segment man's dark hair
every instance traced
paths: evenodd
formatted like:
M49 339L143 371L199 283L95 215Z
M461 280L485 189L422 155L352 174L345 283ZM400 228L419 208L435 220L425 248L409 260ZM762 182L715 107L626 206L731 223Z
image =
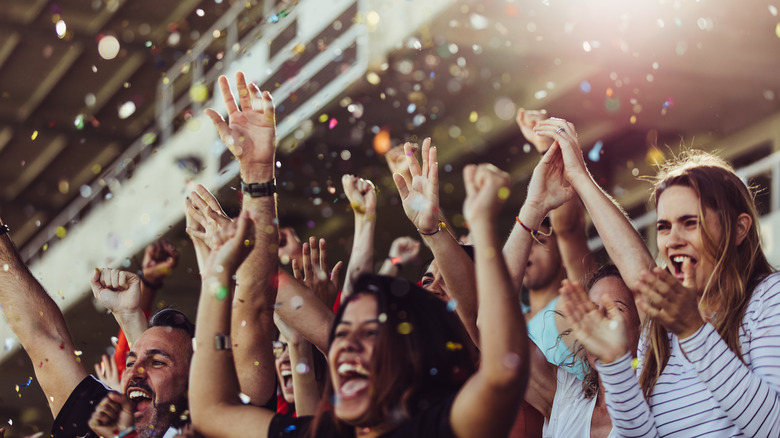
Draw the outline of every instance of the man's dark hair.
M168 327L180 329L186 331L192 339L195 334L195 326L183 312L170 308L165 308L155 313L151 318L149 322L149 327Z

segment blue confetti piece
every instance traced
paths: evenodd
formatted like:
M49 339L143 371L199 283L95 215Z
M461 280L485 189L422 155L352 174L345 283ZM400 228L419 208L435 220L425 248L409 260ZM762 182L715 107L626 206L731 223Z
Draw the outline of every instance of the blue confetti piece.
M595 143L595 144L593 148L588 152L588 158L592 161L597 163L600 159L601 153L603 146L603 142L600 140Z
M582 81L580 85L580 90L584 93L589 93L591 90L591 84L587 81Z
M21 389L23 387L27 387L31 384L32 380L32 377L28 377L28 381L26 383L18 385Z
M286 433L289 433L297 429L295 425L291 425L284 429L285 434Z
M458 303L456 299L452 298L447 303L447 309L449 312L453 312L456 310Z

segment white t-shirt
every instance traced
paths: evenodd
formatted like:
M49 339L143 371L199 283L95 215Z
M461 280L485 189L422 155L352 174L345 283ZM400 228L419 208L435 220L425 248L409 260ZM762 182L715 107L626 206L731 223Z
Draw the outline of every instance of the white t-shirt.
M588 399L583 394L582 381L570 373L558 368L557 373L557 386L551 410L550 419L545 421L543 429L543 438L590 438L592 416L596 402L596 398ZM613 429L609 434L610 438L618 436Z

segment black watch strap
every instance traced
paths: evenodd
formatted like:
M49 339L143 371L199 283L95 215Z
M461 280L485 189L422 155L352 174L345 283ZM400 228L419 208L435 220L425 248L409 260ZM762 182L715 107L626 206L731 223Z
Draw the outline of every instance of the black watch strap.
M240 181L241 187L241 191L245 194L249 196L254 198L258 197L271 196L276 192L276 185L275 178L271 180L263 183L251 183L247 184L242 180Z

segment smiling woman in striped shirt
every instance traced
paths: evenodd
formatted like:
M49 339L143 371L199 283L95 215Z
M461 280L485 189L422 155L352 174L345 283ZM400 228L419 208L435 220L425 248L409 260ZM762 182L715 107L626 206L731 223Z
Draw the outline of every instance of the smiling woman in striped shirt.
M595 183L584 163L573 125L561 119L552 119L537 126L538 133L552 137L560 143L565 176L582 199L611 257L634 292L646 326L640 346L637 372L633 370L631 357L625 344L599 349L597 367L605 387L607 405L615 428L622 436L780 436L780 274L774 273L761 248L758 217L752 192L725 161L708 153L689 151L663 166L655 181L654 199L657 211L657 245L665 268L656 267L652 257L618 205ZM589 338L580 341L595 343L613 327L608 316L574 312L575 323Z

